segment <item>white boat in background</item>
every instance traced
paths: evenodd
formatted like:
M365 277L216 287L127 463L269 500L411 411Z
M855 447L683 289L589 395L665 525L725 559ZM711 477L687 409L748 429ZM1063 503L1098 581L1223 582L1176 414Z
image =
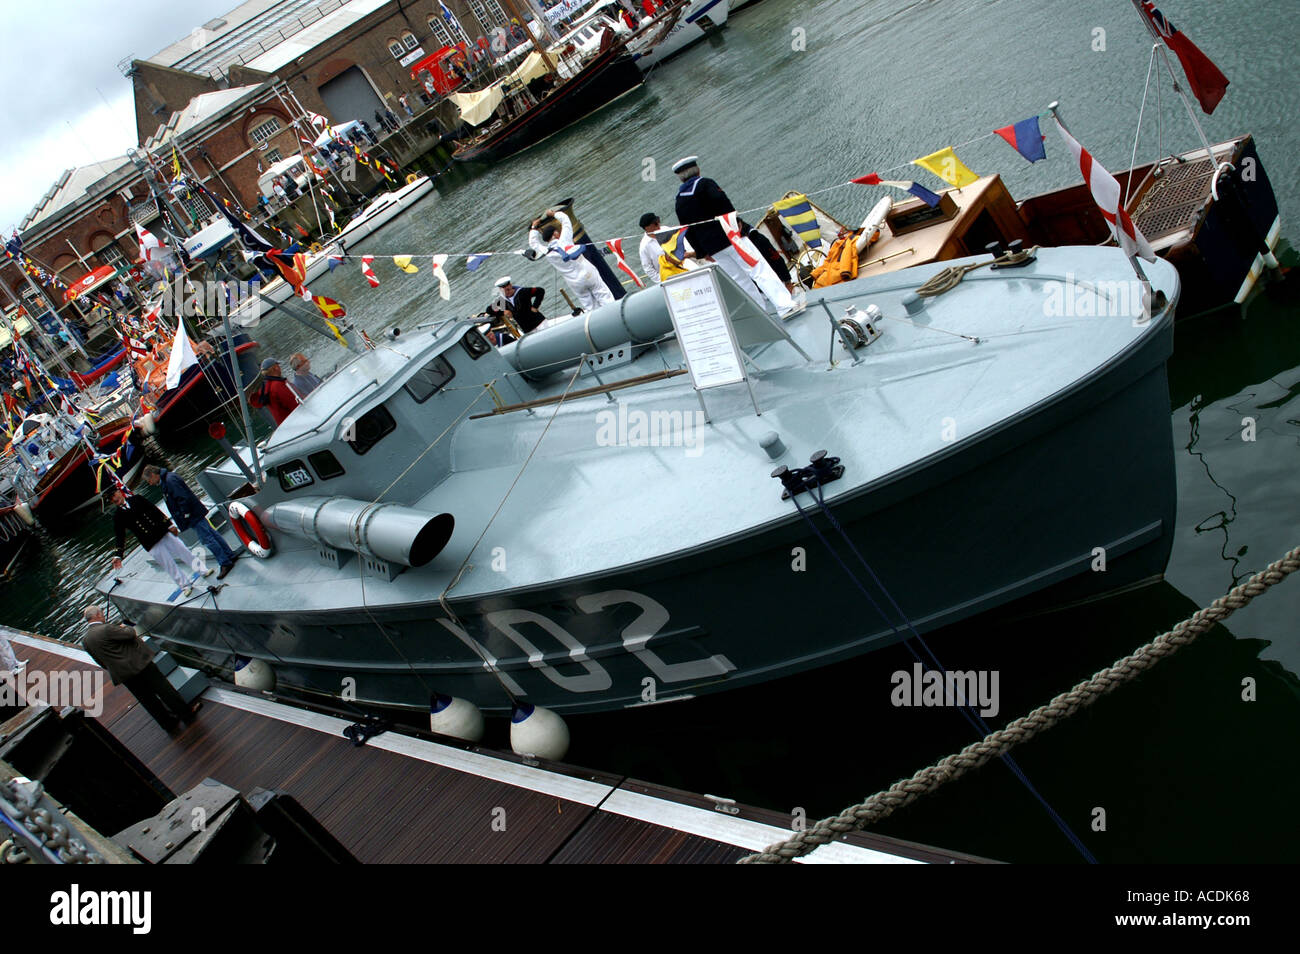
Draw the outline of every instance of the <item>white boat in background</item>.
M646 36L644 52L638 52L639 42L634 40L629 49L636 55L636 63L643 72L705 38L707 34L724 26L728 17L731 0L690 0L666 34L656 31L649 32ZM662 10L650 23L672 15Z
M359 211L333 240L346 253L353 244L369 236L428 194L433 188L432 180L427 177L419 177L402 188L378 195L363 209Z
M353 251L352 246L368 237L432 191L432 180L427 177L419 177L400 189L380 194L354 216L339 234L333 237L325 247L307 256L304 284L309 284L328 270L330 257L343 256ZM232 321L245 328L257 326L264 312L259 297L252 297L243 302L230 316ZM261 289L260 297L275 303L285 302L292 295L292 287L282 278L277 278L266 283Z

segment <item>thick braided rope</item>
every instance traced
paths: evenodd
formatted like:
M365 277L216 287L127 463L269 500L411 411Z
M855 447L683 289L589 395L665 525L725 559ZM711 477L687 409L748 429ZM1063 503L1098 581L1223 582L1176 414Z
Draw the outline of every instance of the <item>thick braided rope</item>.
M1298 547L1162 635L1046 704L982 739L853 806L755 854L742 857L737 863L788 863L841 835L880 821L905 805L999 756L1130 681L1192 641L1300 568L1300 547Z

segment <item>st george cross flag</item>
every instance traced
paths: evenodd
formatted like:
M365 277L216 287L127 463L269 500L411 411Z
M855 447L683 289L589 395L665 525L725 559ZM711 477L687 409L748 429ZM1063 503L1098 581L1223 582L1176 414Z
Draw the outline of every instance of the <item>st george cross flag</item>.
M139 262L149 261L153 256L153 252L159 248L161 244L157 238L148 231L138 224L136 224L137 239L140 250Z
M1207 56L1180 31L1150 2L1143 1L1139 5L1149 27L1177 56L1183 68L1193 92L1206 114L1211 114L1225 95L1229 82L1227 78Z
M182 317L178 319L178 327L172 345L168 362L166 383L168 390L177 387L185 370L199 363L186 333Z
M606 241L606 244L615 255L617 267L632 278L637 287L644 287L643 282L626 263L622 246L622 239L614 239Z
M1061 123L1058 117L1054 117L1060 134L1068 148L1078 162L1085 182L1089 187L1093 198L1125 253L1131 257L1135 255L1154 263L1156 257L1148 242L1134 224L1128 213L1121 205L1122 194L1118 181L1077 142Z
M883 180L875 173L851 179L851 183L867 185L881 185L890 186L905 191L923 200L931 207L937 206L941 200L940 196L912 181Z
M372 269L372 264L374 259L373 255L362 256L362 273L372 288L378 287L380 283Z
M432 270L439 283L439 295L442 300L449 301L451 296L449 282L446 272L445 265L449 255L444 254L432 255Z
M1046 158L1044 139L1040 129L1038 116L1032 116L1014 124L996 129L995 133L1009 144L1024 158L1032 163Z

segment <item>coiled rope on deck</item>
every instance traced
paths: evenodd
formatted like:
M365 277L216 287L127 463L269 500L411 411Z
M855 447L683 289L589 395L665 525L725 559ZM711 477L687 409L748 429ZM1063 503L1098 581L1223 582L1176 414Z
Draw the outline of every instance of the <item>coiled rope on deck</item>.
M1042 706L980 740L851 807L782 842L774 843L760 852L740 858L737 863L788 863L845 834L879 821L927 793L1000 756L1137 677L1188 644L1300 568L1300 547L1295 547L1278 560L1159 637Z

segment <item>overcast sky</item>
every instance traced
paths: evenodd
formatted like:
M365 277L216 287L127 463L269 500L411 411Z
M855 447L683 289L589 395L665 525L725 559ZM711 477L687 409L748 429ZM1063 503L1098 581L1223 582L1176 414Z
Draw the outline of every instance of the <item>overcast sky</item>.
M117 66L125 58L148 58L170 43L189 34L196 27L238 6L241 0L79 0L0 0L0 91L0 123L6 152L0 197L0 225L6 238L65 169L125 153L136 142L131 87Z

